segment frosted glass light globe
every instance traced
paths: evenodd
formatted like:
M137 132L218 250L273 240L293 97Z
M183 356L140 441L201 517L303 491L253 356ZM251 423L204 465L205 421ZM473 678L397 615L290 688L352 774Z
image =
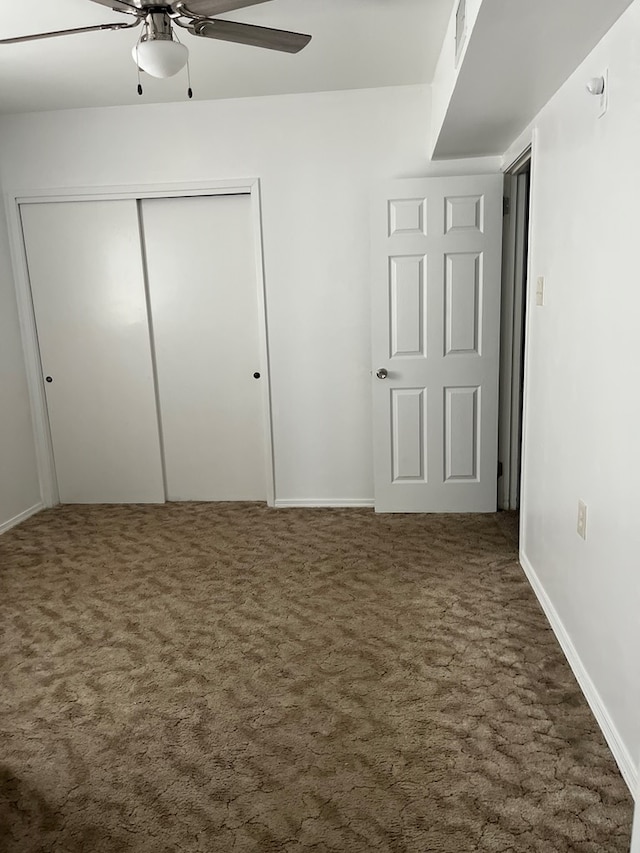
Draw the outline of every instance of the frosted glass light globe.
M167 78L176 74L186 65L188 58L188 48L176 41L165 39L149 39L134 46L132 53L133 58L141 70L157 78Z

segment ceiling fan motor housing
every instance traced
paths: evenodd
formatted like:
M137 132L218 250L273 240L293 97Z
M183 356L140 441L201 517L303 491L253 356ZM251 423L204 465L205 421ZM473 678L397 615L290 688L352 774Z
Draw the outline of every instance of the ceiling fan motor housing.
M173 40L172 22L167 12L161 9L153 10L148 12L145 17L145 30L142 36L142 41L151 40Z

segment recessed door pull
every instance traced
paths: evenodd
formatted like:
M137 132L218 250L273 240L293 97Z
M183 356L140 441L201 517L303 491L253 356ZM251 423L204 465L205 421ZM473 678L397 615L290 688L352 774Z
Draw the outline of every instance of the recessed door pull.
M50 376L46 376L46 381L47 383L51 383L53 382L53 378Z
M253 374L253 378L256 379L260 379L261 374L258 372L254 372Z

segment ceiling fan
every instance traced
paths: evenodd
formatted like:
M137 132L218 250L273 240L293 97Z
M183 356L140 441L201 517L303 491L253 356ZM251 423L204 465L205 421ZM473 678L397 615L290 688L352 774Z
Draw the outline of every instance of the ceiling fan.
M298 53L312 40L310 35L219 19L214 16L230 11L259 4L270 0L171 0L163 3L156 0L91 0L114 11L132 16L134 20L46 32L0 40L0 44L12 44L61 36L107 30L120 30L144 25L144 30L132 54L138 68L156 77L171 77L184 67L188 59L188 50L175 36L173 26L183 28L195 36L255 46L290 53ZM137 89L142 94L141 85Z

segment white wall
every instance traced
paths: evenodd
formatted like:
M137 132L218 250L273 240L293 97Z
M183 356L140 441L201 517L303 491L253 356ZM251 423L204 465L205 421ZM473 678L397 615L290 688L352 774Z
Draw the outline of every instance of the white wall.
M640 316L640 278L638 261L640 162L640 110L638 105L640 4L637 0L535 120L526 398L522 560L542 597L609 738L629 784L635 790L640 737L640 531L637 479L640 468L640 366L638 324ZM585 82L608 66L610 73L610 107L607 116L597 119L597 100L585 92ZM576 534L578 498L588 505L587 541ZM545 307L535 307L535 282L538 275L546 278Z
M9 253L4 208L0 203L0 532L28 514L40 501L40 495L29 400Z
M430 89L419 86L263 98L99 109L13 116L0 122L0 167L7 188L34 189L260 177L262 184L265 266L272 374L277 500L370 502L373 494L370 407L369 196L373 185L388 178L425 175L432 168L471 172L499 169L499 159L432 166L426 160Z

